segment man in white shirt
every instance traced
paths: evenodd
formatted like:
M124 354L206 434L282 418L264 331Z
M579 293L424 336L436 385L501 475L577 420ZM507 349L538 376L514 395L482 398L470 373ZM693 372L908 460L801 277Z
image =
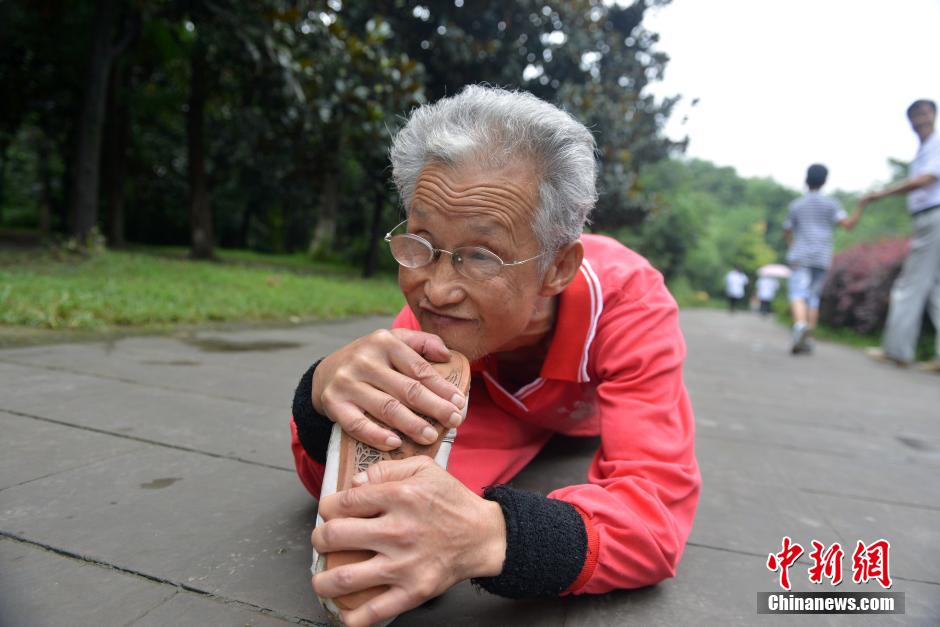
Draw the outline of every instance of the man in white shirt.
M940 329L940 138L935 129L936 103L929 100L917 100L907 109L907 115L921 143L916 155L910 166L909 176L906 180L877 192L868 193L859 202L859 214L870 202L893 195L906 193L908 209L913 219L914 236L901 273L892 286L888 316L881 347L869 349L868 354L876 359L906 366L913 362L925 305L936 328ZM925 370L940 373L940 333L938 333L935 357L921 366Z
M757 293L760 304L760 314L765 317L771 313L772 309L772 304L779 286L779 282L776 278L767 276L762 276L757 279L756 286Z
M725 277L726 296L728 297L729 311L733 313L744 298L745 292L745 287L749 281L748 277L738 267L734 267Z

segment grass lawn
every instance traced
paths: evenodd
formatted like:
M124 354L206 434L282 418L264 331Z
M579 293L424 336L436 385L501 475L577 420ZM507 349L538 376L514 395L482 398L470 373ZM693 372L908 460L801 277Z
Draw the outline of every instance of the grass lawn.
M149 253L108 251L90 258L59 259L50 254L38 251L0 251L0 327L105 331L123 328L149 328L222 321L309 320L371 314L389 314L397 312L404 302L393 276L365 280L357 278L351 270L318 271L314 264L303 265L299 258L222 252L223 263L194 261Z
M300 273L339 277L360 278L360 269L351 266L328 262L314 261L304 252L298 252L287 254L270 254L240 249L226 249L216 247L214 253L221 262L266 268L283 269L290 269ZM130 246L129 251L182 260L188 260L190 248L182 246L135 245Z

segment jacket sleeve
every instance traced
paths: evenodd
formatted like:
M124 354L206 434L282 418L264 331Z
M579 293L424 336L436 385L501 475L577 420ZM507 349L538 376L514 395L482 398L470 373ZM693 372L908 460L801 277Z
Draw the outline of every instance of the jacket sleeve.
M316 361L303 375L295 391L292 407L291 432L291 448L294 459L296 471L301 482L315 498L319 498L325 468L326 454L333 423L328 417L318 413L314 408L312 402L312 381L314 372L320 361ZM393 323L393 328L408 328L419 330L419 325L407 305L400 312Z
M313 375L320 362L316 361L302 376L295 391L292 407L291 434L291 447L298 476L303 484L314 497L319 498L324 473L325 459L333 423L328 417L318 413L314 408L312 402L312 383Z
M588 547L581 572L565 593L602 593L615 589L644 587L673 576L692 526L700 489L700 475L694 451L694 414L681 376L686 347L679 328L678 309L658 273L651 269L643 273L650 288L631 300L622 293L607 298L592 349L593 377L597 382L597 403L602 445L593 458L588 475L588 484L568 486L548 495L574 505L584 521Z

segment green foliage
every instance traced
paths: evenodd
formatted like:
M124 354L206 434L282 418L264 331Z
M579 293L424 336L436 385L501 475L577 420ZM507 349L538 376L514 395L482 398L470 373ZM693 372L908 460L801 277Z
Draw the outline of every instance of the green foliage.
M726 306L724 301L713 298L705 291L694 289L686 276L680 276L667 284L668 289L676 301L680 308L695 307L706 307L717 308Z
M717 166L706 161L669 159L644 167L637 188L645 195L653 208L639 225L614 232L619 239L648 258L673 285L680 279L687 281L691 292L704 292L716 297L723 292L723 277L732 266L737 265L752 276L760 266L782 260L785 249L780 228L789 205L796 193L768 179L746 179L737 175L733 168Z
M90 258L61 260L52 255L41 256L7 253L0 255L0 324L55 329L103 329L127 326L158 326L171 324L235 320L271 320L332 318L352 315L396 313L404 303L397 285L390 277L367 281L351 281L342 277L303 274L277 269L163 258L139 253L108 252Z

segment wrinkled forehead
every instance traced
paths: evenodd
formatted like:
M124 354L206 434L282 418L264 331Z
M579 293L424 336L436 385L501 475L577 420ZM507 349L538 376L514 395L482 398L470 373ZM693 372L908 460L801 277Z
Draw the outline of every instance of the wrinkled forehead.
M533 220L538 201L538 185L534 169L525 164L515 164L499 169L486 168L471 163L452 165L433 162L426 165L418 176L408 217L418 220L444 219L459 222L462 228L468 228L484 235L507 231L516 239L531 233Z

